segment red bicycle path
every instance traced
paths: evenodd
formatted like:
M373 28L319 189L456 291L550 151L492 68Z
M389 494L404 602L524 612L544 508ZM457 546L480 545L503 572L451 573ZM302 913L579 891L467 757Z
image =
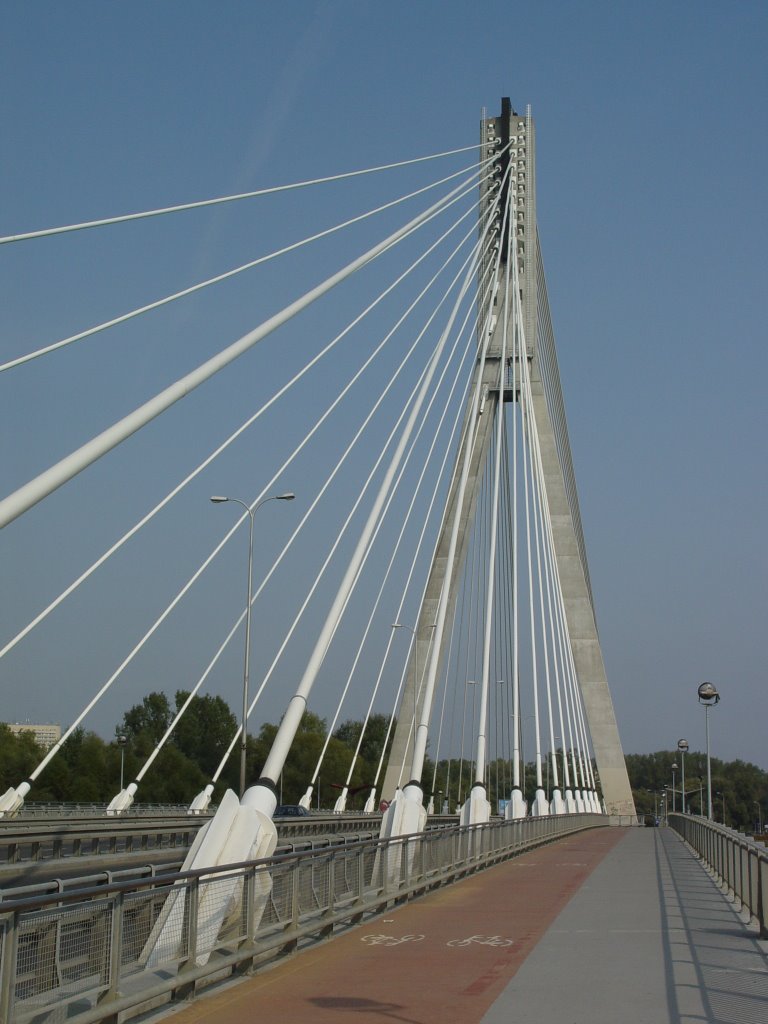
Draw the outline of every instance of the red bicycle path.
M265 1019L281 1024L333 1024L346 1019L365 1024L390 1020L407 1024L478 1024L566 904L601 861L623 838L627 830L619 827L588 830L543 846L392 910L338 936L307 949L236 984L202 996L173 1012L174 1024L251 1024Z

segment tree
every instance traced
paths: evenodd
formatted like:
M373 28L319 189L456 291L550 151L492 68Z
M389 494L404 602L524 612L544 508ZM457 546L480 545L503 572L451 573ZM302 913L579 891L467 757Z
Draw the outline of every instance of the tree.
M390 716L378 713L370 715L360 748L360 756L369 769L368 773L372 782L380 759L390 721ZM338 727L334 733L335 738L354 751L361 734L363 723L355 720L347 720ZM394 724L387 741L387 757L394 737ZM384 762L386 766L386 757Z
M133 707L124 714L122 725L115 732L124 734L130 738L136 738L143 735L156 744L162 737L171 721L171 713L168 699L164 693L153 691L143 698L142 703Z
M5 792L6 789L17 786L29 776L44 755L43 749L37 745L31 732L22 732L17 735L13 733L7 724L0 723L0 792Z
M177 725L173 735L173 742L185 756L196 763L203 773L210 781L238 727L238 722L226 702L219 696L206 695L202 697L194 696L187 709ZM178 711L190 694L186 691L180 690L175 693L176 711Z

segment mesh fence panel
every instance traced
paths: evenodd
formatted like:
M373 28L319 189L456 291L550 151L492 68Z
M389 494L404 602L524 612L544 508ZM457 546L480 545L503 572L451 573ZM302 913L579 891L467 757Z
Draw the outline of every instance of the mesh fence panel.
M95 996L109 985L112 904L106 901L96 901L79 905L23 915L19 921L15 993L17 1013L37 1007L59 1004L78 994L91 993Z
M333 866L334 900L335 904L347 902L355 897L356 881L356 858L353 850L346 850L340 855L335 858Z
M324 854L302 863L300 870L298 897L299 901L299 912L302 917L314 915L325 910L329 904L328 877L328 865L331 858L328 854Z
M271 892L265 906L261 921L260 930L266 930L272 925L282 924L291 920L292 912L292 895L293 877L296 865L289 862L275 865L271 870L272 880Z
M130 893L124 896L123 909L121 963L124 973L130 973L132 969L142 969L141 955L158 920L168 897L168 887L160 889Z
M153 889L152 895L157 901L158 912L146 943L138 954L138 961L141 966L154 967L176 963L179 959L187 956L189 952L188 924L186 902L188 886L184 883Z

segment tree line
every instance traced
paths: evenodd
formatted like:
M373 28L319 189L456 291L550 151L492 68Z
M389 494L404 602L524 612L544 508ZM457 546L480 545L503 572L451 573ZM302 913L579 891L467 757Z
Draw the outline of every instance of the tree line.
M164 693L152 692L123 715L110 742L81 728L75 731L37 780L28 799L34 802L108 803L119 790L121 761L125 786L133 780L190 694L179 690L172 703ZM238 720L222 697L195 696L139 787L135 801L144 804L187 804L210 782L238 726ZM741 760L728 762L711 758L714 818L740 830L753 831L768 811L768 772ZM279 803L297 804L309 784L328 733L327 721L309 710L305 713L278 785ZM672 763L680 764L679 751L663 751L625 756L638 814L662 814L665 803L672 810ZM330 738L313 795L313 806L331 810L347 778L363 723L350 719L337 727ZM426 797L433 795L437 812L444 804L452 814L468 794L474 779L472 762L466 758L442 759L436 764L427 757L422 778ZM374 783L389 725L388 715L376 714L370 718L350 780L349 810L361 809ZM25 780L45 754L30 733L13 734L7 725L0 724L0 792ZM686 804L691 813L707 813L706 757L693 750L686 755ZM277 731L277 724L265 723L247 739L246 776L250 783L258 778ZM509 760L499 758L489 762L485 781L494 814L512 786ZM239 747L236 743L212 796L216 802L228 787L237 791L239 780ZM531 801L536 788L534 763L526 764L523 771L525 796ZM676 772L675 808L681 810L681 771ZM549 793L553 782L545 768L544 785ZM124 747L118 743L118 736L126 737Z

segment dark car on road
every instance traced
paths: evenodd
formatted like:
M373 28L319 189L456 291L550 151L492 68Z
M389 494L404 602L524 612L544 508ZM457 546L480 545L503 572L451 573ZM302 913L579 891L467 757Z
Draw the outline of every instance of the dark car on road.
M309 816L309 811L301 805L278 805L274 813L274 817L298 817Z

